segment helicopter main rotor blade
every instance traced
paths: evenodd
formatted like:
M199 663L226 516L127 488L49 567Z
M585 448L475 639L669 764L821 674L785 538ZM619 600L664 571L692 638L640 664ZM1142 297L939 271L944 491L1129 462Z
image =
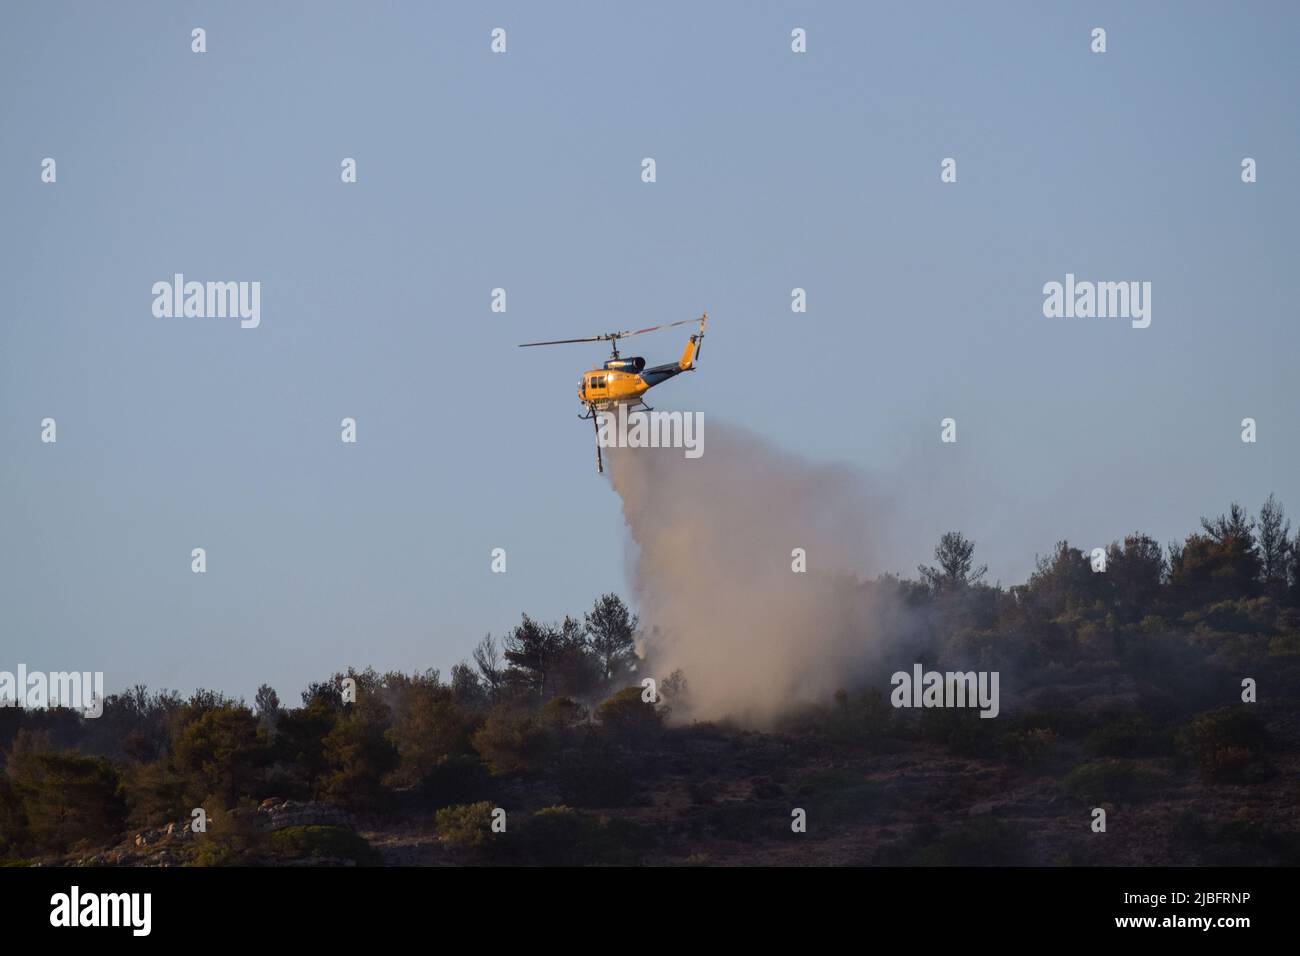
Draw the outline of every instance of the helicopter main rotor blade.
M558 344L566 344L605 341L612 341L622 338L654 331L688 324L698 320L688 319L641 329L610 333L590 337L519 344L519 347L527 347Z
M527 343L520 344L519 347L527 347L560 344L565 344L591 342L607 340L608 336L598 336L585 338Z
M698 320L688 319L632 331L617 333L617 337L624 337L641 334L667 328L688 324Z

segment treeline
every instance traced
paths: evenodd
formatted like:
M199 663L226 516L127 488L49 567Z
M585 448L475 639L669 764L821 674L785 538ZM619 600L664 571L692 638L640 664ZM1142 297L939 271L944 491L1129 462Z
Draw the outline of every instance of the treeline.
M0 857L76 852L111 842L127 831L189 820L193 809L202 806L215 820L267 798L329 801L364 815L474 801L491 793L494 779L527 773L557 761L565 767L563 794L575 804L619 799L631 776L623 751L660 730L664 707L643 703L640 685L625 688L632 680L637 619L617 595L606 594L581 618L548 625L527 616L499 642L489 635L444 679L437 669L414 675L349 670L308 686L298 707L283 707L274 688L262 685L252 705L203 689L186 699L171 691L152 693L142 686L105 698L102 716L88 720L73 711L0 709L0 739L5 769L0 776Z
M884 577L868 584L908 609L889 622L910 643L908 659L944 669L1000 671L1003 681L1003 719L983 721L974 712L942 710L921 713L893 711L879 684L837 693L834 706L798 709L783 724L786 730L821 733L854 745L902 738L940 744L958 754L991 757L1016 767L1038 767L1065 774L1061 784L1064 794L1093 793L1096 777L1111 796L1135 792L1149 769L1141 760L1155 760L1169 774L1191 771L1211 783L1258 784L1273 778L1275 748L1294 748L1294 722L1281 718L1282 740L1269 733L1265 716L1300 700L1300 533L1293 535L1282 505L1271 495L1255 516L1236 503L1179 542L1165 546L1140 532L1105 546L1102 557L1061 540L1023 584L1007 587L986 583L987 569L976 563L974 543L956 531L944 534L935 550L935 565L919 567L917 580ZM1081 754L1092 761L1069 767Z
M188 697L138 686L107 698L98 720L64 710L0 709L0 860L80 853L118 841L132 831L185 821L201 806L227 835L240 831L234 821L267 798L328 802L362 815L433 813L446 840L472 846L503 787L568 808L616 807L632 802L658 765L666 710L686 697L682 674L659 680L657 702L643 700L634 650L640 623L618 596L606 593L583 615L548 624L526 616L499 641L489 635L445 677L435 670L413 675L349 670L307 687L298 706L283 706L274 688L262 685L251 704L203 689ZM916 579L882 578L859 585L891 596L920 661L1000 668L1023 675L1096 665L1107 681L1128 674L1143 697L1142 721L1102 729L1101 755L1133 747L1163 748L1197 711L1232 700L1241 674L1268 675L1271 694L1300 690L1300 541L1273 497L1253 516L1236 504L1173 546L1136 533L1106 547L1103 571L1090 553L1061 541L1023 585L988 585L973 543L957 532L946 534ZM794 721L785 729L858 741L874 735L922 732L959 745L963 734L985 749L994 738L1020 761L1061 735L1098 733L1066 714L1011 716L1007 721L950 721L949 715L926 715L920 732L881 707L878 689L845 688L812 723ZM1214 775L1245 778L1259 762L1258 726L1245 735L1233 718L1218 722L1200 747ZM240 860L239 842L196 840L197 863ZM537 814L563 847L569 827L589 825L555 810Z
M1032 630L1042 639L1060 638L1058 650L1065 652L1093 643L1105 650L1129 633L1159 631L1203 624L1239 631L1295 628L1300 607L1300 531L1294 537L1282 505L1271 495L1255 517L1235 502L1225 515L1201 519L1201 529L1166 547L1139 531L1104 547L1104 559L1062 540L1049 555L1039 557L1027 583L1004 588L986 583L986 567L974 565L974 544L958 532L945 533L935 551L936 566L920 566L918 581L889 579L909 604L929 611L949 635L956 629L991 629L1004 633Z

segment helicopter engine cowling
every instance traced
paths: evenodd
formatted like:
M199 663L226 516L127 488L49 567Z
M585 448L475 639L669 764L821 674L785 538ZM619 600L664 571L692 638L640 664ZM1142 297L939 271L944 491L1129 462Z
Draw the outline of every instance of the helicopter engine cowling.
M634 372L640 372L645 368L646 362L643 357L628 357L626 358L610 359L605 362L603 367L607 370L620 370Z

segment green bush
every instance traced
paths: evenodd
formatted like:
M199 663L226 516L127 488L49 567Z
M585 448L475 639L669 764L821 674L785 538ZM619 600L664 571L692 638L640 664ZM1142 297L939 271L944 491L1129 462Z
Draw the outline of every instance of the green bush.
M1088 756L1130 758L1164 756L1172 752L1172 739L1170 733L1160 730L1143 716L1127 715L1111 721L1089 734L1084 742L1084 751Z
M552 736L545 725L523 707L511 702L493 708L482 726L473 736L473 746L493 774L499 776L538 770L544 766L552 750Z
M566 806L557 806L538 810L522 828L523 851L529 862L545 865L634 865L639 862L644 849L648 844L648 838L642 828L630 822L595 816Z
M1035 729L1013 731L1006 733L1002 741L1003 749L1009 761L1022 766L1035 767L1043 765L1057 752L1058 739L1056 733L1049 728L1033 728Z
M1135 763L1116 759L1106 759L1083 764L1073 769L1063 780L1062 787L1065 792L1081 800L1103 802L1141 799L1150 795L1167 781L1163 774Z
M918 864L924 866L1011 866L1026 863L1025 836L1023 830L990 818L982 818L963 824L954 830L919 848L916 858Z
M636 769L619 748L595 737L589 737L580 744L561 753L557 762L556 781L562 798L567 805L585 807L616 807L625 805L635 793L638 781Z
M476 803L446 807L437 811L435 820L438 836L449 846L456 849L477 849L485 846L493 836L491 829L493 804L487 801L481 801Z
M381 808L387 800L388 792L383 785L384 777L398 767L400 759L397 749L387 734L388 709L374 698L366 696L350 707L349 711L336 721L322 741L324 758L330 771L318 785L319 796L358 811L371 811Z
M987 754L993 751L1001 732L996 720L981 718L978 711L974 709L940 707L924 709L920 715L918 732L921 739L943 745L955 754L963 756L975 756Z
M102 844L116 838L125 826L126 809L117 772L108 761L71 752L25 751L11 758L8 770L16 804L10 809L11 819L17 820L17 806L21 805L21 817L26 823L26 834L36 849L52 852L63 852L79 844Z
M492 784L487 767L479 757L474 755L454 755L438 762L427 771L420 789L422 796L437 806L473 803L490 795Z
M894 711L880 690L874 688L853 696L843 689L836 691L831 706L818 705L793 712L781 721L781 728L789 732L823 734L832 741L846 745L858 745L878 742L890 734Z
M284 859L329 859L354 861L357 865L379 865L382 861L381 855L362 837L351 830L342 827L313 825L290 827L272 833L269 840L269 849L272 855Z
M1222 708L1197 715L1178 735L1179 750L1196 763L1205 779L1220 782L1249 782L1265 777L1267 768L1265 756L1269 741L1267 731L1262 721L1241 706Z
M1274 636L1269 642L1268 650L1269 656L1300 656L1300 632Z
M663 731L662 718L655 705L642 700L642 689L638 687L628 687L614 694L597 707L595 715L604 731L615 739L628 744L643 744L655 740Z
M400 784L426 784L430 776L449 758L469 752L474 716L456 704L451 688L419 679L405 689L396 708L387 734L400 756L400 763L393 777Z
M232 809L225 808L217 797L210 797L203 803L206 814L206 832L196 834L190 853L190 864L206 867L245 865L262 851L266 834L258 827L256 808L249 800Z
M27 842L27 826L19 796L14 792L7 776L0 770L0 861L9 856L20 852Z

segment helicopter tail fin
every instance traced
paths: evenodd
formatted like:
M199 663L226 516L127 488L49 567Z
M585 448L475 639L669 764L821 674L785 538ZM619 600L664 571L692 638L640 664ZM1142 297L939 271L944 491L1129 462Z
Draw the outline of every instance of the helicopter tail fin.
M679 362L679 368L683 371L692 369L700 353L701 345L708 316L705 312L700 319L698 332L690 337Z

